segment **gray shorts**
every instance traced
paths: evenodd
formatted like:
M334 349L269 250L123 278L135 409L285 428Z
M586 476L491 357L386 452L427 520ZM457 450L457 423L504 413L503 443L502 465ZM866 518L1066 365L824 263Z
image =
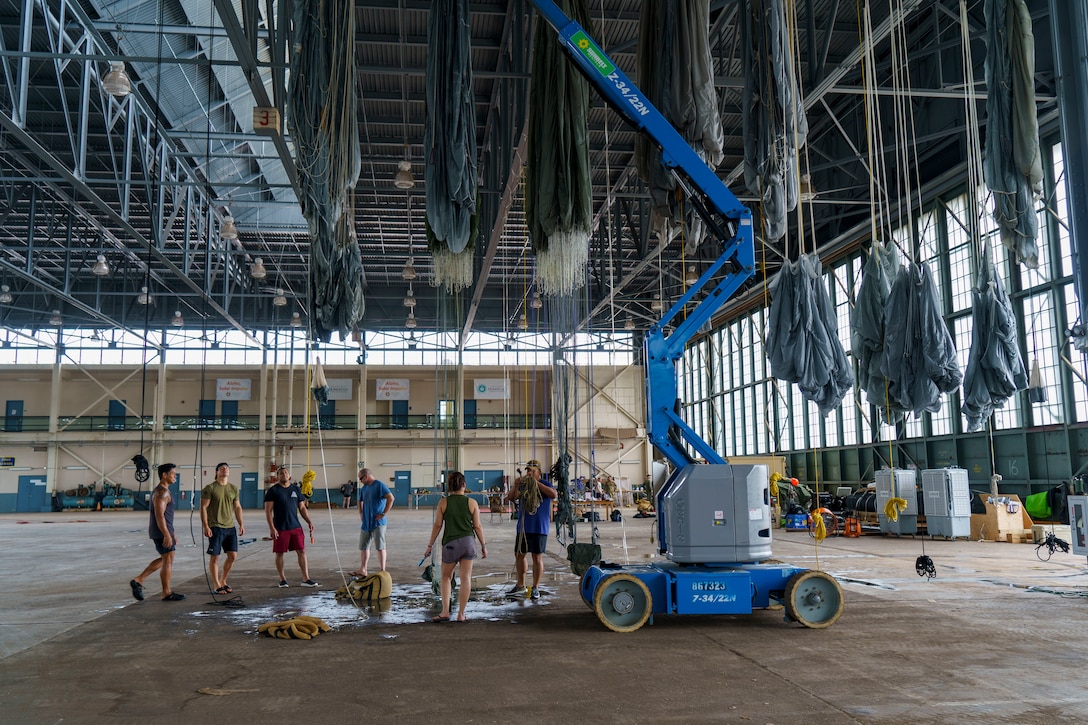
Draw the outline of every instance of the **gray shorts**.
M442 546L442 563L447 564L451 564L456 563L464 559L474 560L477 556L476 547L476 539L472 534L449 541Z
M373 541L374 545L374 549L380 551L385 550L386 546L385 526L377 526L368 532L366 529L360 531L359 544L359 551L365 551Z

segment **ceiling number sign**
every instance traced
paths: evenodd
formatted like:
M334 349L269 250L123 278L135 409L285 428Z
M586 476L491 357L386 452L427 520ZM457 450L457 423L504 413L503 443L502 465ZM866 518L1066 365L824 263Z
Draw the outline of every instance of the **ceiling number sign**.
M271 107L255 107L253 113L253 128L256 133L272 134L280 132L280 115L278 109Z

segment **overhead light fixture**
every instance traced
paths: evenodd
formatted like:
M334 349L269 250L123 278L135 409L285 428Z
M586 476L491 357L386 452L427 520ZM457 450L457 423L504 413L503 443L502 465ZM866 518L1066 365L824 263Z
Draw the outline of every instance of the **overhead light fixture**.
M176 327L182 327L184 324L184 320L182 314L180 310L176 310L172 319L171 324Z
M408 349L412 349L413 350L417 348L417 342L415 336L414 331L410 332L407 344Z
M220 228L220 235L221 239L229 241L237 240L239 235L233 216L227 213L222 222Z
M110 66L110 71L102 78L101 85L103 91L114 97L122 98L128 95L132 92L132 85L131 80L126 71L124 63L120 61L111 61Z
M524 331L528 329L528 321L526 313L522 313L517 323L518 329Z
M287 305L287 300L284 293L284 290L278 287L275 291L275 296L273 297L272 304L276 307L283 307Z
M59 310L54 309L51 314L49 322L50 325L59 327L63 325L63 318Z
M153 296L149 294L148 287L143 286L137 298L137 302L142 305L147 305L151 304L153 300Z
M0 304L11 304L13 301L13 297L10 292L10 287L7 285L0 285Z
M635 323L632 317L628 316L624 324L624 330L629 331L635 331L636 327Z
M414 311L410 311L405 324L408 329L415 329L418 323L414 315Z
M699 275L694 264L689 265L687 273L685 278L685 282L688 287L692 286L699 280Z
M410 285L406 296L403 301L403 305L407 308L412 309L416 306L416 300L414 296L414 292L412 286Z
M413 259L410 257L401 272L401 278L406 281L411 281L415 279L417 275L413 265Z
M663 309L663 303L660 294L655 294L653 300L650 305L651 311L656 312L661 312Z
M799 196L801 201L806 202L814 200L817 195L817 191L812 183L810 175L806 173L801 176L799 188Z
M291 327L301 327L302 323L299 312L292 312L292 316L289 323Z
M107 262L105 255L99 254L96 261L91 270L94 275L100 277L110 275L110 268Z
M395 175L394 180L394 186L399 189L406 190L413 188L415 185L415 180L412 171L412 165L409 160L405 159L398 162L398 170Z
M530 302L530 307L533 309L541 309L543 305L541 297L539 291L535 291L532 298Z
M253 260L250 269L250 276L254 279L260 280L265 279L267 275L267 271L263 263L263 259L258 257ZM232 238L237 238L237 232L235 228L235 236Z

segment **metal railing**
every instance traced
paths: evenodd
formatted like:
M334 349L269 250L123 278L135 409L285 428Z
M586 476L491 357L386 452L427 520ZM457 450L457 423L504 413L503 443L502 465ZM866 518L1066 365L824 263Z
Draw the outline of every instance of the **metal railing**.
M58 420L58 428L63 431L136 431L153 429L154 418L150 416L86 416L82 417L62 416ZM259 430L260 416L171 416L163 418L163 430ZM435 414L418 414L414 415L367 415L365 422L365 430L421 430L454 429L457 420ZM515 430L520 429L548 430L551 425L551 416L547 414L525 415L477 415L466 416L465 429ZM0 417L0 432L47 432L49 428L49 416ZM358 418L354 415L338 415L321 418L311 415L309 419L309 428L313 430L358 430ZM266 417L266 429L306 429L308 418L304 415Z

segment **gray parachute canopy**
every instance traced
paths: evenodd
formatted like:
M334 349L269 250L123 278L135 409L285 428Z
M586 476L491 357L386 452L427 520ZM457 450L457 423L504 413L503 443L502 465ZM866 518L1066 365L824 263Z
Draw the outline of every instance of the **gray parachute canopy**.
M1038 268L1039 262L1036 241L1038 232L1034 198L1042 192L1042 171L1039 147L1034 74L1034 45L1031 16L1023 0L984 0L987 49L985 67L987 90L986 144L984 162L985 182L994 195L994 217L999 227L1003 244L1015 253L1017 259L1030 268Z
M893 243L884 244L874 242L864 268L862 280L851 316L851 337L852 351L858 366L858 387L865 391L869 403L885 410L886 379L880 371L880 365L883 357L885 334L885 312L893 281L900 266L899 255Z
M802 255L796 263L787 263L770 284L769 290L773 300L768 315L767 348L772 376L798 385L804 398L815 402L823 416L838 406L854 382L851 366L838 336L837 319L824 284L820 259L815 255Z
M744 173L747 189L761 198L767 237L773 241L786 234L788 213L796 208L799 196L797 162L797 151L805 142L808 128L795 75L791 70L787 51L791 43L786 17L784 0L745 0L741 9L743 15L741 47L748 49L743 58L742 125L744 144Z
M707 165L714 168L722 162L724 139L714 82L714 70L709 41L709 0L644 0L641 6L638 51L639 88L691 146ZM705 233L703 221L692 206L677 199L675 174L661 162L661 149L642 133L635 140L635 157L639 178L647 183L653 202L652 228L662 239L683 224L685 252L692 255L697 250Z
M964 384L964 400L961 410L968 420L968 432L979 431L993 412L1001 408L1014 393L1027 387L1029 379L1018 344L1016 322L1010 301L993 263L990 249L987 244L975 286L972 291L973 306L972 311L972 344Z
M920 416L923 411L936 412L940 409L942 395L958 388L962 379L953 342L941 313L935 285L929 268L924 262L901 268L892 286L886 307L884 352L880 369L882 375L887 378L887 404L886 418L890 419L899 411Z

